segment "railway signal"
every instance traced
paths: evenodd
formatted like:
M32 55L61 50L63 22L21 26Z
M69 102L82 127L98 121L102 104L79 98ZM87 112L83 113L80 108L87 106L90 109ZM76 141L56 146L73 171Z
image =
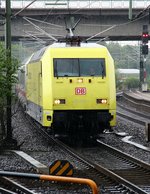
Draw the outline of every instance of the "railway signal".
M143 33L142 36L142 41L145 45L146 44L148 43L149 35L148 33Z
M148 45L144 45L146 44L142 45L142 54L144 55L148 55Z
M148 44L147 46L149 38L148 29L148 25L143 25L142 39L142 53L143 55L147 55L148 53Z
M148 47L149 36L148 31L148 25L143 25L143 29L141 39L140 60L140 84L142 91L147 91L146 75L146 55L148 55L148 50L149 52Z

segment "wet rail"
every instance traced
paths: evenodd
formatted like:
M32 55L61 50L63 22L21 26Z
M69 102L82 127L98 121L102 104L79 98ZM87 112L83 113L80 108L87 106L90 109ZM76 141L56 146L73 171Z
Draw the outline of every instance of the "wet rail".
M138 92L122 92L121 95L118 95L117 108L117 115L127 119L135 122L139 124L144 126L148 123L150 122L150 94L146 94L148 95ZM145 96L143 97L142 95L146 95L146 98Z
M117 149L107 145L103 143L99 140L97 140L100 152L97 154L103 156L100 160L104 165L106 169L107 168L117 174L121 177L140 188L146 192L150 193L150 165L139 160L127 154L122 152Z
M0 177L0 193L4 193L8 194L6 193L11 194L11 193L14 194L18 193L27 194L35 194L37 193L31 190L27 187L24 186L17 181L19 180L15 180L5 177Z
M150 93L145 94L144 92L144 94L140 92L136 91L138 92L123 92L120 99L121 99L122 102L123 101L129 106L135 109L136 111L148 113L150 117ZM120 101L119 99L117 100Z

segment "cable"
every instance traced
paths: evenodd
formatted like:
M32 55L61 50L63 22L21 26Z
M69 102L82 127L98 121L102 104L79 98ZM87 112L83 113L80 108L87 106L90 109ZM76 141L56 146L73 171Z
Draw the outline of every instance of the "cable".
M103 31L91 36L92 37L90 37L85 40L90 40L95 37L105 32L117 27L124 25L126 25L141 19L142 18L148 16L146 15L145 15L141 17L140 16L150 8L150 5L138 14L136 15L134 19L129 22L123 23L124 24L114 25ZM49 37L56 41L57 41L57 39L47 33L39 27L28 20L29 18L27 20L27 17L26 17L26 21L28 21L31 25L31 22L33 26L38 30L45 34ZM55 26L56 27L62 27L63 29L63 26L57 25L50 23L45 22L51 13L53 9L54 7L53 5L53 8L51 8L51 9L48 13L46 17L43 22L41 21L39 21L39 22ZM14 18L16 16L26 9L37 0L34 0L25 7L20 10L20 11L13 15ZM82 9L87 7L88 6L92 5L92 4L96 2L92 2L87 5L79 9L72 13L73 14L74 14L81 10ZM54 5L57 5L55 4L60 0L56 0ZM30 20L38 21L39 20L32 19L30 18ZM70 9L69 6L68 7L70 13ZM69 0L68 1L68 5L69 5ZM4 23L5 24L0 24L2 25L6 24ZM24 18L25 20L25 17Z
M82 9L87 7L90 6L96 2L92 2L87 5L81 8L80 8L72 13L73 14L77 13L78 11L82 10Z
M48 13L44 20L43 19L44 23L48 18L49 16L52 12L54 7L59 0L56 0L53 7L51 9Z
M59 0L56 0L53 7L51 9L48 13L44 20L42 21L31 18L27 17L25 17L31 20L33 20L41 23L42 24L48 24L56 27L63 28L65 28L63 26L50 23L46 22L45 22L48 18L49 16L52 12L54 7ZM41 26L41 25L40 24L40 26ZM43 29L43 31L44 31L44 30ZM54 38L54 37L53 36L53 38Z
M36 1L38 0L33 0L33 1L19 11L11 17L15 17L19 14L26 9ZM30 20L39 21L39 22L51 25L58 27L62 27L64 26L56 25L51 23L43 22L48 18L44 18L46 19L42 22L42 21L31 18L30 19ZM56 4L59 0L56 0L55 3ZM52 11L53 7L49 12L48 14ZM26 16L26 18L27 18L27 17Z
M137 14L132 20L133 20L140 17L143 13L144 15L144 12L148 11L148 10L150 7L150 5L148 6Z
M23 8L11 17L16 17L16 16L26 9L36 1L38 0L33 0L33 1Z
M32 18L28 17L25 18L38 22L50 25L60 28L64 28L64 26L59 25L51 23L46 22Z
M109 36L107 36L97 41L96 43L109 40Z
M136 22L136 21L141 19L142 18L146 17L146 16L149 14L145 15L141 17L135 19L128 22L122 23L123 24L114 25L107 29L103 31L91 36L92 37L87 38L86 41L90 40L95 37L105 32L117 27L130 24L131 23Z
M38 26L33 23L25 17L22 18L25 20L35 27L35 29L36 29L41 32L43 33L55 41L59 41L58 40L46 32Z
M45 44L45 41L37 37L36 36L25 31L23 32L27 34L35 40L37 40L39 43L44 44Z
M33 23L29 20L39 21L38 20L30 18L30 20L29 19L28 17L23 17L23 19L24 19L34 26L36 29L49 37L55 41L59 41L58 40L49 34L39 27ZM34 0L25 7L15 14L12 16L15 17L16 16L23 11L37 0ZM50 25L52 25L56 27L63 27L61 26L50 23L49 24ZM48 23L45 22L45 20L49 17L47 16L43 22L40 23L44 23L48 24ZM59 0L56 0L55 3L56 4ZM49 13L51 13L52 9L51 9ZM34 37L35 39L35 36Z
M103 33L112 29L116 27L118 25L114 25L109 28L105 30L94 35L86 39L86 41L90 40L99 35Z

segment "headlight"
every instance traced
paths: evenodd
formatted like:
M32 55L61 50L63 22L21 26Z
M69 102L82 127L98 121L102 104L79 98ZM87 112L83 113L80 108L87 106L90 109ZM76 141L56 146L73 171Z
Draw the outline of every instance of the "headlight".
M51 116L49 114L47 117L47 121L51 121Z
M81 78L80 78L76 81L79 83L83 83L83 79Z
M107 104L107 99L96 99L97 104Z
M65 104L65 99L55 99L54 102L55 105L61 104Z

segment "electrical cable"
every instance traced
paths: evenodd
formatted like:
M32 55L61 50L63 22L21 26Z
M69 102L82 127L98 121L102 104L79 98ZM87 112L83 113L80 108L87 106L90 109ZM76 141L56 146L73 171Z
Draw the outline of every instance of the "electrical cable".
M16 16L26 9L36 1L38 0L33 0L33 1L23 8L11 17L16 17Z
M57 27L59 27L63 28L63 26L58 25L50 23L45 22L49 16L53 9L52 7L51 9L48 13L46 17L43 21L39 21L35 19L27 17L26 18L26 22L28 20L28 21L30 24L32 23L33 26L35 27L36 26L36 29L39 31L41 31L48 35L49 38L50 36L53 40L58 41L58 40L54 38L54 37L50 35L42 29L39 27L31 22L30 23L29 20L29 19L32 20L37 21L35 22L40 22L42 24L47 24ZM27 6L19 11L19 12L16 13L15 16L22 12L24 10L28 7L33 3L37 0L32 1L29 5L28 3L28 6ZM60 0L56 0L54 5L56 5L56 3ZM25 18L25 17L23 18L24 20Z
M147 16L146 14L143 16L141 16L143 13L147 11L150 7L150 5L138 14L129 22L124 23L120 24L116 25L118 24L112 26L105 30L94 35L93 35L85 40L87 40L87 41L92 39L97 36L105 32L113 29L120 26L129 24L136 21L141 19L142 18ZM16 16L26 9L36 1L38 0L33 0L32 2L27 5L27 6L23 8L11 17L15 17ZM57 41L57 39L56 39L52 36L51 36L39 27L31 22L29 22L29 19L28 22L31 23L32 23L32 25L36 26L36 30L37 29L42 32L44 33L54 40ZM87 7L88 6L92 5L92 4L96 2L92 2L87 5L79 9L72 13L72 14L76 13L82 9ZM43 22L40 23L45 23L47 24L49 23L45 22L51 13L54 7L49 11L49 12ZM57 25L50 23L49 24L49 25L54 25L55 27L57 26L62 27L64 26ZM56 4L59 0L56 0L55 2L55 6ZM68 6L69 12L70 10ZM85 25L87 24L83 24L81 25ZM0 24L2 25L6 24L4 23L5 24ZM34 20L36 19L31 19ZM27 22L27 19L26 20Z
M92 2L87 5L81 8L80 8L72 13L73 14L74 14L87 7L89 7L96 2Z
M132 20L133 20L140 17L143 13L144 15L144 12L148 11L150 7L150 5L148 6L137 14Z
M128 25L128 24L136 22L136 21L141 19L142 18L146 17L148 15L143 15L145 16L142 16L133 20L131 20L131 21L120 24L118 24L114 25L103 31L91 36L92 37L87 38L86 41L90 40L101 34L103 34L103 33L113 29L120 26Z
M59 41L57 39L52 36L48 33L46 32L38 26L36 25L25 17L22 18L25 20L35 27L35 29L36 29L41 32L43 33L55 41Z
M27 19L32 20L37 22L46 24L54 26L58 28L64 28L64 26L59 25L51 23L50 23L43 21L35 19L34 18L26 17Z
M51 9L47 14L47 15L43 21L45 22L48 18L52 12L54 7L55 6L58 1L59 3L59 0L56 0L53 7Z
M40 43L45 44L45 41L44 41L36 36L25 31L24 32L35 40L36 40Z

